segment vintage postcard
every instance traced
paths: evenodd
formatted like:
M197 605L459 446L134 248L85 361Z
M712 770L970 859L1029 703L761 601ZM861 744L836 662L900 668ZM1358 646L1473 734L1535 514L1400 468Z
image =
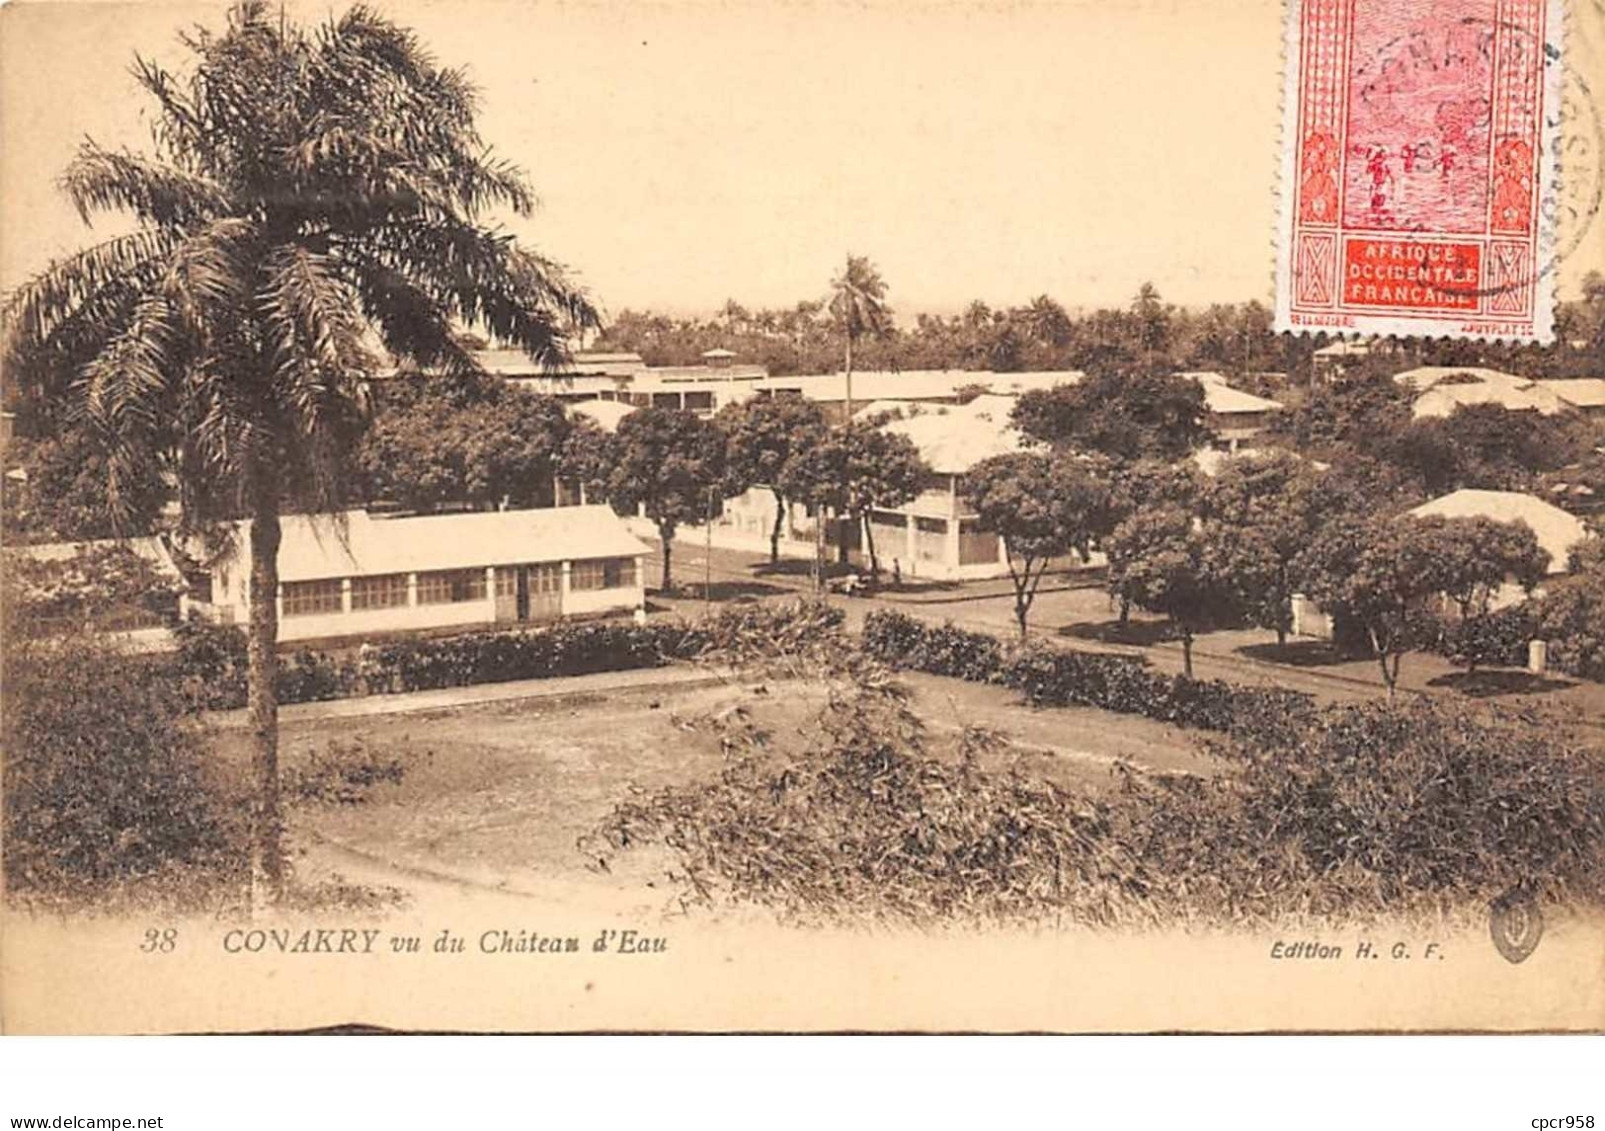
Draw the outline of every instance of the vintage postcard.
M1605 10L1596 0L1064 0L1055 3L275 2L25 0L0 10L0 374L3 378L0 1025L8 1033L280 1032L346 1026L429 1032L1050 1032L1593 1031L1605 1027L1605 236L1599 213Z

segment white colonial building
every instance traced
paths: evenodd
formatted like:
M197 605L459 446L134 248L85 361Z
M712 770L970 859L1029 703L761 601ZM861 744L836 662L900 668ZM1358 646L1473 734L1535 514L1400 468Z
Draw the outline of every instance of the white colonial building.
M524 623L636 609L644 604L643 558L649 551L607 506L591 505L391 518L358 510L335 516L286 516L282 521L277 601L281 641L293 641ZM249 523L241 523L230 550L192 570L189 607L221 623L247 623L251 604Z

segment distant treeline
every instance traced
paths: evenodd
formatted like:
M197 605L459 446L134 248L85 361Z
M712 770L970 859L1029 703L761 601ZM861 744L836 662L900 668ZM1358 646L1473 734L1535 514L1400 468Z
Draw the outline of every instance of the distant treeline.
M1145 365L1216 371L1246 378L1245 387L1254 387L1253 373L1285 373L1295 382L1308 377L1310 356L1326 339L1273 335L1270 310L1260 302L1214 304L1202 310L1168 304L1152 285L1144 285L1128 306L1073 313L1045 294L1022 306L995 309L977 299L961 314L944 317L926 314L903 320L884 337L860 339L855 348L855 368L883 370L953 369L1006 371L1122 368ZM842 368L842 338L823 299L800 302L788 309L749 309L732 299L712 318L673 318L648 311L621 310L595 344L596 349L637 351L651 365L695 365L705 350L724 347L778 375L831 372ZM1589 275L1582 299L1559 304L1556 345L1542 349L1447 341L1415 342L1400 351L1400 364L1487 365L1533 376L1605 374L1605 274Z

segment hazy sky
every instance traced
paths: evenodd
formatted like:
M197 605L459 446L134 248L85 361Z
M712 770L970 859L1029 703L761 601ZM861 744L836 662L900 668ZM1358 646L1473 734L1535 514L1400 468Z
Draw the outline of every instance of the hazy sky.
M510 224L522 239L572 266L604 306L709 312L731 296L755 307L819 296L848 249L878 262L900 313L956 309L975 296L1003 306L1046 291L1069 305L1124 304L1144 279L1178 303L1270 298L1283 0L1071 0L1056 4L637 3L401 2L374 5L417 31L443 62L466 65L483 90L482 132L502 154L527 168L544 204L533 220ZM50 258L85 243L86 232L52 183L83 135L108 144L145 145L144 103L127 70L135 51L181 66L175 32L198 21L220 25L220 4L21 2L0 13L0 201L0 286L11 286ZM322 19L344 6L289 2L289 17ZM1576 261L1562 275L1563 293L1573 290L1582 268ZM1575 259L1603 263L1598 242Z

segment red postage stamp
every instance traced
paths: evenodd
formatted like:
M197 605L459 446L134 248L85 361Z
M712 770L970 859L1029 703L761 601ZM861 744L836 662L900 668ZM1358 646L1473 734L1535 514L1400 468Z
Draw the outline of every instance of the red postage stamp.
M1278 330L1543 341L1552 339L1554 242L1553 221L1561 67L1562 0L1289 0L1275 319Z

